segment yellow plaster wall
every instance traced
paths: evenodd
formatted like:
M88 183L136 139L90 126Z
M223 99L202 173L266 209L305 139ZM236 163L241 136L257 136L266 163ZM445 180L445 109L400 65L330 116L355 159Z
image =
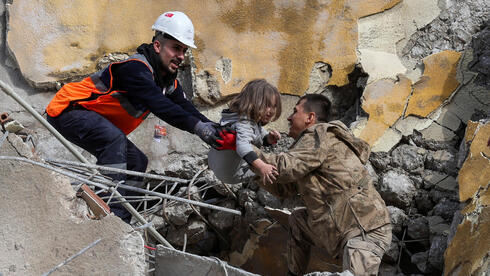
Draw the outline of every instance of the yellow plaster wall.
M340 0L326 1L304 0L297 1L279 0L236 0L228 1L216 0L142 1L74 0L70 1L54 0L15 0L10 7L10 28L7 39L10 49L14 54L24 75L35 83L43 83L65 78L74 74L87 74L94 70L96 60L106 53L133 51L138 45L151 39L151 26L160 13L170 10L180 10L189 15L195 25L198 50L193 51L198 71L208 71L217 78L223 95L235 93L249 80L258 77L264 77L276 84L283 93L300 95L307 89L309 74L315 62L322 61L331 64L333 71L329 84L341 86L348 83L347 74L352 71L357 61L356 51L357 43L357 19L392 7L402 0ZM229 58L232 62L232 79L225 84L215 66L221 58Z
M422 117L426 117L444 102L458 86L459 84L456 77L458 62L461 56L461 52L449 51L445 51L429 56L423 59L424 65L425 66L424 73L420 80L413 85L414 92L409 102L405 116L412 115L417 115Z
M429 56L424 59L425 66L423 76L416 83L412 85L411 80L404 75L398 75L399 80L395 82L389 79L385 79L379 80L368 85L363 94L363 100L362 107L369 115L369 119L365 127L358 136L365 140L372 146L380 139L387 129L403 116L413 115L421 117L426 117L440 107L443 103L455 90L459 84L456 78L456 74L458 63L461 53L453 51L444 51Z
M362 108L369 114L369 118L367 124L359 135L360 138L368 142L371 146L382 136L384 132L398 120L402 115L405 107L406 101L411 92L411 81L407 77L400 75L398 81L383 79L368 85L363 94L363 99Z
M482 270L478 271L482 266L482 262L490 250L490 207L487 206L482 209L477 221L466 219L458 226L456 234L452 241L449 245L445 253L445 271L444 275L458 275L462 276L477 275L484 275Z
M471 199L471 201L461 212L464 216L462 223L458 226L456 234L445 252L445 275L482 275L484 267L489 265L489 260L483 263L490 251L490 159L490 145L488 144L490 140L490 123L480 123L469 121L465 136L465 142L471 142L470 151L462 167L459 172L458 178L460 198L461 203Z
M463 202L473 197L480 187L486 187L490 182L490 148L487 144L490 138L490 123L479 124L476 130L476 133L471 144L469 154L467 158L459 172L458 178L459 188L459 196L461 201Z

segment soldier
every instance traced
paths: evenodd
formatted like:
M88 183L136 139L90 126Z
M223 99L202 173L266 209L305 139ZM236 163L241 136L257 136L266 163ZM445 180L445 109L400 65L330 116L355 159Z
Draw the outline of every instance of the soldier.
M348 270L357 275L376 275L383 255L391 244L391 228L389 216L385 203L375 189L371 178L364 165L368 159L371 150L367 143L353 136L341 121L327 121L331 104L326 97L316 94L310 94L301 97L288 119L290 125L289 134L296 141L287 152L276 154L269 154L256 151L261 159L277 168L277 172L271 172L270 178L276 178L272 184L261 182L261 186L278 197L287 197L299 195L305 207L293 211L289 219L288 263L289 275L301 275L305 272L308 262L311 245L324 248L333 256L343 256L343 270Z

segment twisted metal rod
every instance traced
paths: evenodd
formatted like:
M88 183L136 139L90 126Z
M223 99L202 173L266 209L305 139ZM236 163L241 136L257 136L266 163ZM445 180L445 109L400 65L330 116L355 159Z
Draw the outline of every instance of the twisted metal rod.
M96 169L113 172L142 177L159 180L164 180L176 182L181 183L188 183L189 180L172 177L165 176L147 173L143 173L135 171L121 169L110 167L98 165L88 164L77 162L64 160L46 159L45 161L49 163L54 163L70 165L78 166L87 168ZM166 185L171 185L170 183Z

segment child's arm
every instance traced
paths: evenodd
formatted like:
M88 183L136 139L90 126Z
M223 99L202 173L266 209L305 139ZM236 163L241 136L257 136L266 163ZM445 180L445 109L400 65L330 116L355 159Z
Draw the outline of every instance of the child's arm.
M264 184L268 183L272 184L278 174L276 167L266 163L260 159L255 159L251 164L259 173Z

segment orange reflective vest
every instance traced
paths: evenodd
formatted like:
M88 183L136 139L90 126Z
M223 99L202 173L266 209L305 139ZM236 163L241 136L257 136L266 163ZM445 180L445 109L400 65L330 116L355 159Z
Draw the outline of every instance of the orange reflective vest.
M120 62L112 63L106 68L93 74L79 82L68 83L59 90L49 104L46 109L47 114L52 117L57 117L67 108L74 105L78 105L88 110L92 110L103 116L120 129L127 135L140 125L144 119L149 115L149 110L143 111L139 110L132 105L125 95L128 91L112 90L113 83L112 66L130 61L138 61L144 63L153 74L153 69L143 54L136 54L128 59ZM109 69L110 79L110 87L106 87L101 78L102 72ZM175 80L173 89L177 89L177 80Z

